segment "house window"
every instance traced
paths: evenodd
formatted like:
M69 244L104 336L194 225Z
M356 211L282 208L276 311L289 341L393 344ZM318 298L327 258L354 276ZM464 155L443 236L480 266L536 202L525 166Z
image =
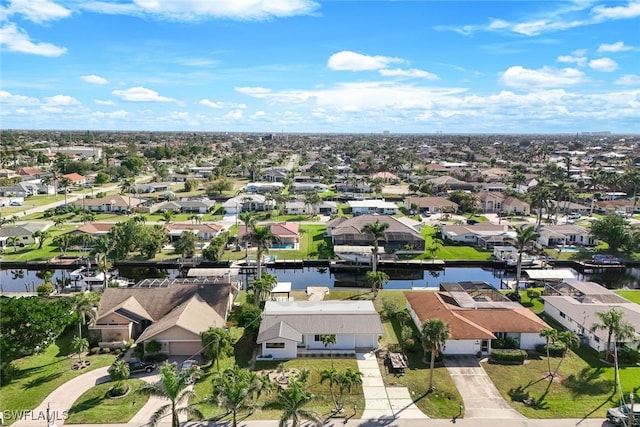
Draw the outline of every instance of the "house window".
M264 346L268 349L284 349L285 347L285 343L283 342L274 342L272 343L266 343L266 346Z
M322 340L322 335L317 334L319 335L314 335L314 342L321 342Z
M598 343L600 342L600 339L596 336L594 336L594 341Z
M566 318L566 317L565 313L561 312L559 313L560 317L565 318Z
M507 333L505 332L496 332L495 334L496 338L501 339L507 338Z

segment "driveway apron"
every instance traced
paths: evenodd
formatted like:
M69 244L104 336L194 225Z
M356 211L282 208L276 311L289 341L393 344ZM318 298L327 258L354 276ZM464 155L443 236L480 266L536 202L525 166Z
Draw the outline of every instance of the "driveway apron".
M429 418L416 407L406 387L385 387L376 356L372 351L368 353L358 353L357 358L358 370L363 373L362 381L362 385L365 401L365 407L362 417L363 420L381 420L379 421L398 419L425 419Z
M462 397L464 404L464 418L482 418L501 419L505 418L512 419L524 419L525 417L515 410L504 400L491 380L479 363L475 356L445 356L444 363L456 386Z

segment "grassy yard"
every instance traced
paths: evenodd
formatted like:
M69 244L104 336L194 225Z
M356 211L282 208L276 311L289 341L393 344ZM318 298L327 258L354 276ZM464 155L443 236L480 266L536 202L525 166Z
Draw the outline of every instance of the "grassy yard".
M51 345L42 353L17 360L13 362L20 371L17 378L10 383L0 388L0 407L4 410L22 410L33 409L43 401L51 392L64 383L77 376L98 368L110 365L114 359L114 355L96 355L88 357L92 363L90 367L80 371L70 369L75 359L69 358L71 337L66 335L55 344Z
M624 298L625 298L637 304L640 304L640 290L616 290L615 292Z
M68 418L65 420L65 424L102 424L106 422L111 423L126 423L147 403L149 396L142 395L136 392L146 383L138 379L130 379L125 382L130 388L129 393L123 397L115 398L110 398L107 394L109 390L115 383L109 382L95 386L80 396L70 409Z
M570 353L561 366L558 377L551 382L545 376L548 369L546 357L542 356L530 358L524 365L498 365L483 363L484 368L504 398L516 409L529 418L565 418L604 417L609 407L618 405L618 397L615 391L614 368L599 361L595 353L591 350L583 347L575 353ZM640 367L620 368L620 380L625 394L632 392L637 393L640 389ZM527 396L534 399L537 407L527 406L520 402L512 401L511 397L516 395ZM561 358L552 358L551 363L552 371Z

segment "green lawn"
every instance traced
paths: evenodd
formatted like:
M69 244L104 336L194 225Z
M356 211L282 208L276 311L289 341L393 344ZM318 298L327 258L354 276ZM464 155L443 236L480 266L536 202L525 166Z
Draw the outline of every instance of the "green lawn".
M109 382L95 386L84 393L79 397L70 409L68 417L65 421L65 424L93 424L116 423L126 423L147 403L149 396L142 395L137 392L146 382L138 379L130 379L125 382L130 388L129 393L124 396L116 398L110 398L107 394L109 390L115 383Z
M98 368L110 365L114 360L114 355L95 355L88 358L92 363L90 367L80 371L72 370L70 365L77 360L68 357L70 344L70 339L67 335L56 344L52 344L42 353L13 361L20 371L18 377L8 384L0 388L0 407L4 410L22 410L33 409L41 403L51 392L64 383L77 376ZM4 420L10 423L12 420Z
M640 304L640 290L617 290L613 292L615 292L621 296L637 304Z
M484 368L504 398L516 409L529 418L563 418L604 417L608 408L618 405L618 397L615 391L614 368L599 361L592 349L582 348L576 353L570 353L561 366L558 377L551 384L545 376L547 369L547 362L544 356L529 358L524 365L498 365L483 363ZM632 392L637 393L640 389L640 367L620 368L620 380L625 394ZM539 402L537 409L519 402L512 401L511 396L516 394L528 396ZM551 365L554 370L561 358L552 358Z

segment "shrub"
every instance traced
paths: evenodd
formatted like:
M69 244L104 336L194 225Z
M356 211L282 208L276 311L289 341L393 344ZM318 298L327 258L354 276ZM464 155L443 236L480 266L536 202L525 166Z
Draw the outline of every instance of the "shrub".
M561 343L550 343L549 346L549 356L554 357L562 357L566 350L566 346ZM538 353L546 355L547 353L547 344L541 344L536 346L536 350Z
M504 295L510 300L516 302L521 302L521 296L519 292L510 292Z
M161 343L155 340L145 343L144 349L146 353L159 353L162 347Z
M9 384L12 380L16 378L20 371L16 366L16 365L11 362L4 362L0 364L0 385L4 386L5 385Z
M150 354L146 356L145 357L146 360L156 362L162 362L167 360L169 356L165 353L153 353L155 354Z
M383 315L385 319L390 319L394 317L399 310L399 307L396 301L388 298L382 298Z
M92 347L89 352L90 355L95 355L100 353L100 348L98 347Z
M520 346L519 340L509 337L499 338L491 341L491 348L496 349L518 349Z
M108 347L102 347L100 351L105 354L111 353L111 349Z
M113 385L113 386L108 392L108 396L111 397L118 397L123 396L128 393L129 389L129 386L125 383L122 381L120 381Z
M36 290L39 297L40 296L46 296L51 294L54 290L54 286L49 281L38 286Z
M521 364L525 361L527 357L527 353L525 350L511 349L497 349L492 351L489 359L491 363L502 364Z
M640 362L640 351L635 350L628 346L624 344L618 351L618 359L620 363L631 365L634 365Z

